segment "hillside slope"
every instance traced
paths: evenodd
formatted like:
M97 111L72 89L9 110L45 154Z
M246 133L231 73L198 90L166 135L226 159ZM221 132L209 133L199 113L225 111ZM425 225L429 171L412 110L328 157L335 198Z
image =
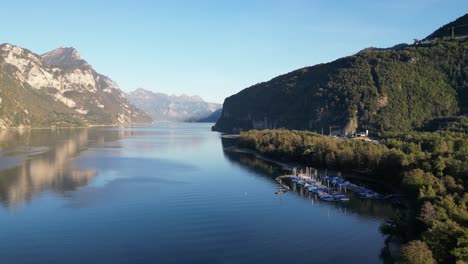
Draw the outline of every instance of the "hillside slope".
M354 55L328 63L303 68L275 78L270 81L254 85L226 99L224 103L222 116L215 126L215 130L226 132L237 132L252 129L285 128L314 131L327 133L331 130L339 131L343 134L353 133L358 129L406 131L423 126L426 122L436 118L450 117L461 114L468 114L468 78L467 53L468 43L464 40L443 39L429 45L409 46L399 49L367 49Z
M115 82L109 78L96 72L73 48L60 48L40 56L28 50L9 44L1 44L0 52L0 128L21 127L79 126L102 124L123 124L141 122L150 122L151 120L145 113L131 105Z
M220 119L222 112L222 108L221 108L215 111L210 115L204 118L198 119L199 120L194 120L194 122L214 123L215 123Z
M441 27L425 38L426 39L433 39L437 38L450 37L452 34L452 29L453 27L453 32L455 37L467 36L468 34L468 14L466 14L452 22L449 23Z

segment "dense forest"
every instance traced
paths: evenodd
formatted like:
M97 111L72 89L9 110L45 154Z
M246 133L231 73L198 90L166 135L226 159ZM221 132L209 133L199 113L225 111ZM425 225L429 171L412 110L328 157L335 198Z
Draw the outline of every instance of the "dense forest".
M468 114L468 70L466 53L468 46L466 39L455 39L443 38L426 45L414 45L385 49L366 49L352 56L346 57L329 63L303 68L275 78L270 81L254 85L226 99L223 108L223 114L213 129L224 132L237 132L252 129L265 129L284 128L317 131L337 130L345 134L353 133L359 128L374 131L407 131L424 127L430 120Z
M409 209L402 210L380 228L385 235L398 237L406 242L401 251L401 263L461 263L468 262L468 135L466 131L468 118L461 117L446 125L445 129L431 132L418 132L398 133L392 132L380 133L378 143L366 141L328 137L309 131L279 130L254 130L241 133L239 143L240 147L252 149L262 154L273 158L291 161L298 161L310 166L332 168L344 171L360 170L369 177L398 185L407 195L410 204Z

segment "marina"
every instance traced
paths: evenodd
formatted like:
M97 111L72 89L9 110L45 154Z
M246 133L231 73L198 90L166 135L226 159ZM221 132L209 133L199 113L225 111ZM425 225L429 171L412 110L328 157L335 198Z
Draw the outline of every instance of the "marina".
M21 134L17 131L5 131L0 141L5 147L2 157L10 166L1 168L0 175L4 180L0 189L0 224L2 228L2 240L0 244L0 263L104 263L137 263L154 263L212 263L336 263L344 259L350 263L382 263L380 253L385 239L377 229L394 210L390 203L372 199L358 199L347 189L348 202L329 202L305 198L317 196L289 180L292 172L275 163L266 161L251 154L223 150L233 141L210 131L210 124L177 124L163 123L150 126L137 126L129 128L97 127L86 129L40 129ZM287 174L280 186L274 178ZM323 237L332 242L323 244ZM14 157L17 162L10 162Z
M297 170L297 168L293 168L292 173L293 174L280 176L275 179L281 186L280 190L274 193L278 194L282 194L290 190L289 186L282 181L287 179L291 184L301 188L316 196L319 200L330 202L346 202L350 200L350 198L347 194L348 190L353 193L358 197L364 199L377 199L382 200L390 198L392 195L385 195L365 187L354 184L342 177L340 173L335 176L329 176L326 171L324 175L320 175L316 169L307 167L303 170Z

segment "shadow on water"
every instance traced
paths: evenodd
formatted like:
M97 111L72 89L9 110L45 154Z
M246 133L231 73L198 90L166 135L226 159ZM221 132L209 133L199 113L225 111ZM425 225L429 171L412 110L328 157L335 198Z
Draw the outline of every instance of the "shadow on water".
M347 210L348 213L356 213L363 216L382 218L390 217L395 211L392 205L387 201L368 199L362 199L350 192L346 194L350 197L350 201L341 203L324 203L339 210ZM224 154L227 159L233 163L239 165L248 170L258 175L270 179L272 182L278 176L290 173L285 171L279 166L273 163L256 158L253 154L231 152L225 151ZM302 187L295 184L295 183L287 181L286 183L289 185L292 194L315 202L320 202L317 195L310 193ZM238 141L236 139L222 138L222 142L223 148L229 147L235 145ZM360 180L361 181L355 180L353 182L360 184L367 184ZM375 183L371 186L380 189ZM273 193L275 190L271 189Z
M389 201L369 199L363 199L348 191L347 193L351 200L347 202L321 202L317 195L309 192L301 186L297 185L293 182L287 180L286 184L290 187L290 191L282 195L293 195L301 199L310 201L312 205L325 205L335 209L341 213L350 214L356 214L362 217L385 219L391 216L395 213L395 209ZM282 175L289 174L290 172L283 170L279 165L259 159L252 154L224 151L224 156L232 163L240 166L247 170L271 181L275 181L275 177ZM369 183L362 179L352 179L354 183L373 188L379 191L387 190L385 186L380 186L376 183ZM383 263L393 263L393 260L388 250L387 246L383 245L379 257ZM237 145L238 139L228 138L221 138L223 149ZM324 170L319 170L320 173L324 173ZM346 178L347 174L342 176ZM276 191L272 188L272 192ZM337 172L330 172L333 174Z
M345 210L349 213L355 213L364 216L382 218L390 216L394 211L392 205L387 201L368 199L362 199L351 193L347 192L351 200L347 202L321 202L316 195L310 193L302 187L292 182L287 182L291 189L290 194L303 198L316 203L325 204L335 208L340 211ZM261 160L250 154L241 153L225 152L224 154L232 163L237 164L250 171L258 175L266 178L272 181L278 176L287 173L278 166L274 164ZM272 188L272 192L276 191Z

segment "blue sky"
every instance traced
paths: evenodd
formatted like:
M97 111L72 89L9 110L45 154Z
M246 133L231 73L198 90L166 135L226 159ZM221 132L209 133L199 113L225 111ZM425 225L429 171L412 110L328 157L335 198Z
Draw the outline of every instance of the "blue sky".
M122 90L129 91L139 87L172 94L198 94L207 100L222 103L225 97L232 95L249 86L302 67L331 61L340 57L352 54L366 47L386 47L424 37L442 25L455 19L468 11L466 1L437 0L349 1L328 0L324 1L301 0L269 1L221 1L137 1L27 1L15 0L2 3L0 9L3 24L0 33L0 43L7 42L23 47L40 54L61 46L73 46L100 73L107 75L119 83Z

